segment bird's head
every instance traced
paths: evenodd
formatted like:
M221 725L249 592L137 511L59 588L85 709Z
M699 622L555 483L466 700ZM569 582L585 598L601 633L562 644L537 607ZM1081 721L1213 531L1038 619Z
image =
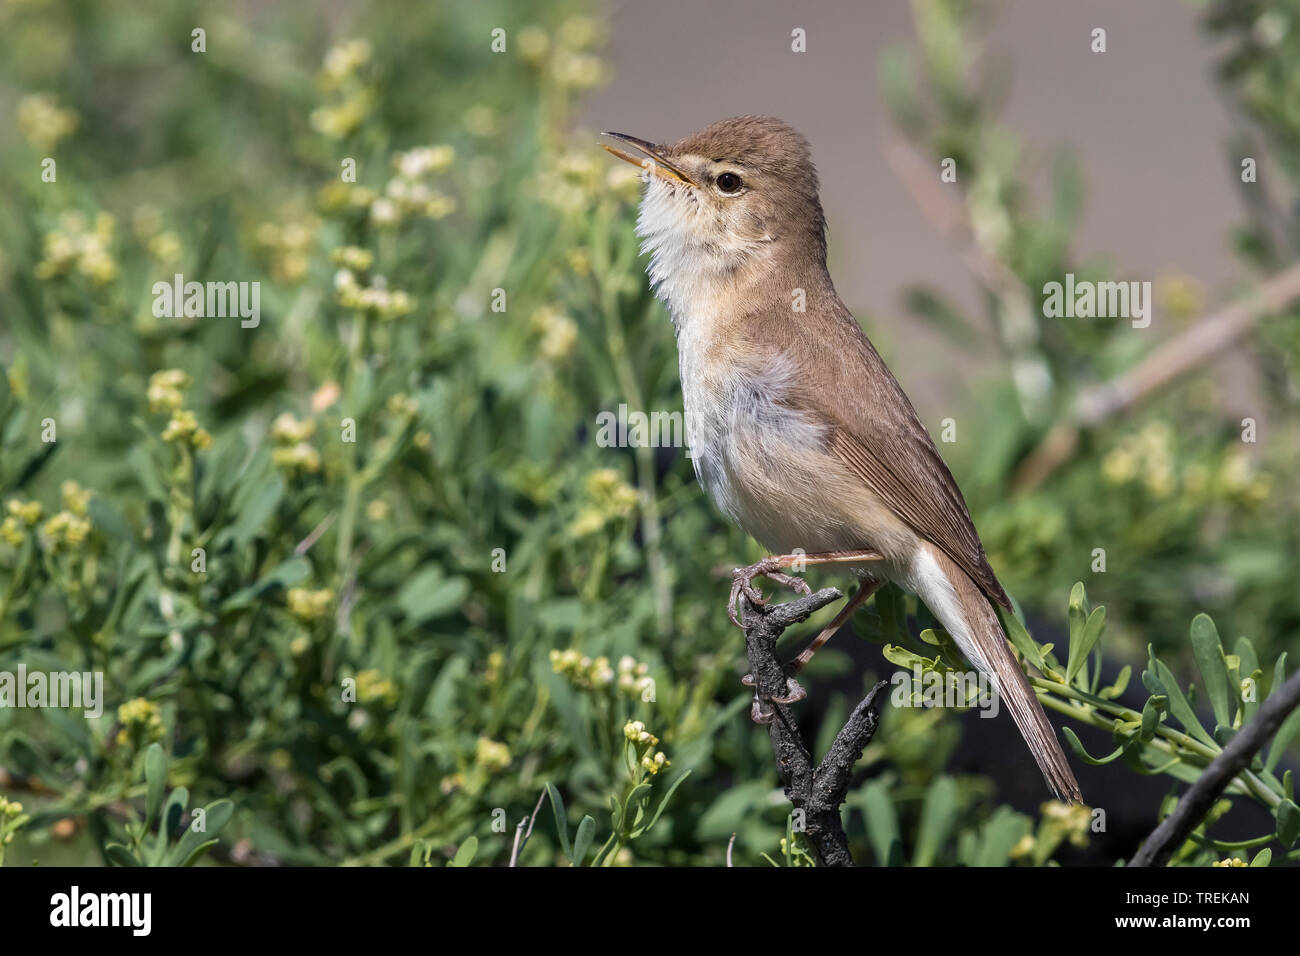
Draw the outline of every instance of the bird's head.
M761 264L777 253L783 258L810 256L825 263L825 224L818 193L818 181L807 141L788 124L767 116L742 116L719 121L672 144L660 145L625 134L605 133L618 144L603 147L620 159L642 166L647 172L637 229L652 257L651 277L662 282L673 270L690 269L729 273L748 265Z

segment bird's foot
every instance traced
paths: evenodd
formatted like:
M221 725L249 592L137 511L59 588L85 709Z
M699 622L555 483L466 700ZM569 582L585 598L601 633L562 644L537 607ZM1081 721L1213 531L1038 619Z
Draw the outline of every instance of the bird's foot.
M751 708L751 720L758 724L770 724L776 719L776 711L772 704L789 705L804 699L807 695L807 691L793 677L786 677L786 695L770 698L765 700L755 691ZM752 674L746 674L741 680L742 684L749 687L755 687L755 681Z
M752 584L754 577L765 577L779 584L785 585L802 594L811 594L811 587L800 576L787 574L781 571L781 563L769 556L750 566L733 570L733 578L728 607L728 617L738 627L744 627L739 618L736 610L738 597L742 594L752 603L757 606L762 606L767 603L760 592Z

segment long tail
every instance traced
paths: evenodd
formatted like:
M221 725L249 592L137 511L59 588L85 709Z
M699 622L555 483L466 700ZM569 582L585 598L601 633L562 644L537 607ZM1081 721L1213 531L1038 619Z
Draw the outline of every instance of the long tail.
M972 663L992 680L1053 793L1060 799L1075 803L1083 803L1081 791L1063 751L1041 705L1007 645L1002 626L988 600L976 584L943 553L933 548L920 561L916 578L917 592Z

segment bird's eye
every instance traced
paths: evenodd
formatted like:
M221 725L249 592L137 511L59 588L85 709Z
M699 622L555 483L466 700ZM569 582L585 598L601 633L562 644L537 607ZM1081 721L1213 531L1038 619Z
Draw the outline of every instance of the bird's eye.
M717 177L715 182L718 189L721 193L728 195L736 195L741 189L742 185L742 181L740 176L732 172L724 172Z

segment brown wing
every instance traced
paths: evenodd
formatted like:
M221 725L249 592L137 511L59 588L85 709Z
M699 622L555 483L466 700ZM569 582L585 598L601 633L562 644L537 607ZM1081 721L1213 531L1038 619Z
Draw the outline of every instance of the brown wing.
M832 390L800 389L798 404L807 405L819 420L832 422L828 445L896 515L953 559L992 600L1009 609L1012 605L989 564L961 492L905 393L858 325L832 292L817 303L834 318L823 326L814 342L798 329L798 323L763 324L777 346L796 357L801 368L832 367L839 386Z

